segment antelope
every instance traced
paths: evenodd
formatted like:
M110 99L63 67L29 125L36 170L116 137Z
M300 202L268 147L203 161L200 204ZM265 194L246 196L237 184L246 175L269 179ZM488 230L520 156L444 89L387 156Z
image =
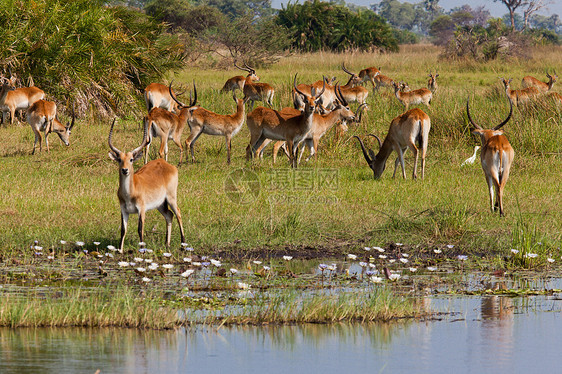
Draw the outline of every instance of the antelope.
M48 153L49 151L48 135L52 132L56 133L64 144L68 147L70 145L69 138L75 122L74 111L72 114L72 121L70 125L64 125L57 119L57 107L54 102L42 100L38 100L27 109L27 121L30 125L35 135L35 140L33 148L32 155L35 153L37 142L39 142L40 152L42 151L42 141L41 132L43 130Z
M549 92L547 96L548 97L552 100L559 104L562 104L562 95L556 92Z
M130 152L122 152L112 145L112 134L115 123L115 118L110 129L108 140L110 151L108 156L119 164L119 185L117 193L121 210L121 234L119 252L123 251L124 241L127 230L128 219L130 214L139 214L138 232L140 241L144 242L144 228L146 212L151 210L156 209L163 215L166 221L166 247L170 247L170 240L173 217L174 213L179 224L182 244L185 239L180 210L177 204L178 169L161 158L149 162L134 173L133 163L142 157L143 148L148 144L149 140L147 135L148 129L145 123L142 144Z
M250 109L251 111L253 108L255 101L264 101L272 109L272 100L275 92L273 87L266 83L255 83L250 79L246 77L245 83L243 88L244 98L244 102L249 101Z
M361 104L365 104L369 92L366 88L357 85L363 81L359 77L359 76L351 72L346 69L344 63L342 63L342 69L351 76L348 81L344 86L340 86L342 96L346 102L357 102Z
M300 91L309 96L313 95L312 94L312 89L313 87L316 93L320 90L324 89L323 93L320 98L319 104L316 109L321 113L326 113L330 107L331 109L336 98L333 84L336 78L337 77L328 78L323 76L323 79L315 82L312 84L298 84L297 87ZM297 93L297 91L293 88L292 92L293 94L293 98L294 108L301 110L304 108L304 102L302 99L302 95Z
M247 160L256 155L258 149L266 139L279 140L284 140L287 144L287 149L292 167L297 167L297 162L296 153L298 146L304 139L312 128L313 115L325 87L318 94L313 88L311 96L307 95L298 89L296 83L297 75L295 75L293 85L297 93L302 94L302 99L305 103L304 109L297 114L293 112L291 114L263 107L259 107L247 115L247 123L251 136L250 145L246 148Z
M148 115L144 117L144 123L148 130L149 142L146 147L144 164L148 163L149 152L150 146L154 137L159 137L161 141L159 152L160 157L168 161L168 140L172 140L180 149L179 165L182 162L183 150L181 139L182 134L189 117L189 108L195 106L197 98L197 92L194 84L194 94L195 98L192 101L190 92L190 102L189 106L178 108L176 104L176 109L180 109L177 114L162 108L156 107L152 108ZM168 88L170 97L175 97L171 88L173 81ZM174 105L177 103L174 100Z
M400 90L400 86L395 82L393 82L394 89L396 98L403 104L406 110L408 110L409 105L413 105L423 103L429 108L432 98L432 92L425 88L423 88L411 91L403 92Z
M511 90L510 85L512 79L507 80L504 78L500 78L505 88L506 94L510 101L514 106L518 106L520 104L528 102L532 98L534 98L540 95L540 91L535 87L528 87L523 89L517 90Z
M309 150L310 154L305 161L308 162L313 156L316 157L320 138L339 121L338 130L345 133L348 129L346 121L355 121L359 123L361 119L361 111L365 108L366 104L361 104L357 111L357 115L351 111L348 104L342 94L341 87L337 86L336 91L338 98L334 110L324 115L315 112L313 116L312 128L304 140L305 146L301 150L298 160L299 165L306 146ZM273 163L275 164L279 148L286 142L279 141L274 144L273 155ZM264 148L270 141L265 141L258 151L260 155Z
M431 74L433 73L429 72L428 89L433 93L435 92L438 86L437 83L437 78L439 75L439 73L437 71L436 74Z
M481 163L489 189L490 205L492 213L499 208L500 216L505 216L503 206L503 191L509 177L510 170L514 157L514 151L503 131L501 128L510 120L513 110L513 104L510 99L510 111L508 117L498 125L491 129L484 129L475 123L470 115L469 108L469 100L467 100L467 116L473 127L472 133L480 136L482 146L481 155ZM494 203L494 189L497 195Z
M374 80L376 85L373 89L377 91L382 87L391 87L395 84L394 80L387 76L380 74L379 74L374 77Z
M173 101L169 92L168 86L160 83L151 83L145 88L144 93L144 97L148 113L155 107L162 108L175 113L177 112L177 104Z
M231 91L234 93L235 90L238 89L243 92L246 81L257 82L259 81L259 77L256 75L256 71L248 66L245 62L243 67L239 67L234 61L234 66L239 69L248 72L248 75L246 77L239 75L228 79L221 90L223 92Z
M364 82L370 81L372 84L374 89L376 86L375 77L379 75L380 75L380 70L374 67L370 67L360 71L359 75L358 75L360 79Z
M44 91L36 87L25 87L14 89L9 86L4 85L4 88L0 96L0 108L3 113L2 117L5 124L6 120L6 115L8 111L11 117L10 120L10 124L13 124L16 110L27 109L37 101L45 99L45 95Z
M185 143L186 148L190 149L191 158L193 163L195 161L194 154L194 144L201 134L217 136L224 136L226 141L227 153L227 163L230 164L231 160L231 138L238 133L243 126L245 113L245 104L248 98L241 99L237 99L233 92L233 98L237 106L237 112L231 115L220 115L198 106L192 105L189 108L189 115L188 122L191 132ZM176 96L171 95L181 108L186 108L181 102L177 101Z
M379 138L375 135L370 134L377 139L379 146L379 152L375 155L371 148L367 151L361 139L357 136L353 136L358 139L365 158L369 166L373 171L374 175L374 179L379 179L385 170L386 162L392 151L396 151L398 156L395 162L395 167L393 177L394 179L396 172L398 163L400 162L404 180L406 176L404 160L404 155L408 148L411 148L415 158L414 162L413 179L417 178L417 166L419 151L421 151L421 161L422 179L424 178L425 166L425 160L428 143L428 137L430 129L430 119L428 115L418 108L414 108L405 112L392 120L386 137L382 145Z
M553 75L549 75L546 71L546 75L549 80L547 83L541 81L531 76L525 76L522 80L522 88L534 87L543 93L545 93L551 90L553 85L558 79L555 71Z

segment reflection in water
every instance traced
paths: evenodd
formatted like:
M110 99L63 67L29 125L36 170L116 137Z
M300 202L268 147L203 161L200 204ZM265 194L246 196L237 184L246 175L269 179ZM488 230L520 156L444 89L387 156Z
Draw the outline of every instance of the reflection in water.
M422 303L430 303L433 309L454 313L439 321L412 322L387 324L347 324L249 327L180 329L175 331L152 331L117 329L0 329L0 374L53 373L94 373L98 368L104 373L190 373L213 372L241 373L340 372L386 372L390 373L415 372L449 373L514 372L557 372L559 368L557 354L560 327L560 301L553 298L536 297L530 302L498 296L485 297L429 298Z

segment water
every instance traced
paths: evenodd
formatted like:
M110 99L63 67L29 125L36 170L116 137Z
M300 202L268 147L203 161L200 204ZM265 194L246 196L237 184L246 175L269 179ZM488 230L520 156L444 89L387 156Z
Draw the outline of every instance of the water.
M98 368L103 373L200 373L204 372L245 373L338 373L342 372L397 373L512 373L559 372L559 333L562 329L561 300L556 296L538 296L523 298L512 298L496 296L472 297L444 297L440 296L421 300L430 309L442 312L438 320L387 324L363 324L309 325L264 327L200 328L171 331L148 331L121 329L0 329L0 373L94 373Z

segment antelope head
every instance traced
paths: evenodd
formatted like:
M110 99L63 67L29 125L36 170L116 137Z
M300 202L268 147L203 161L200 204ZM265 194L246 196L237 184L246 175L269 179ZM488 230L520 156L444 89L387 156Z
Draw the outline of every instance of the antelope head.
M247 63L244 62L244 67L242 67L238 66L236 62L234 62L234 66L240 70L248 72L247 78L248 77L250 77L252 81L256 81L255 82L259 81L259 77L256 74L256 70L248 66Z
M348 74L349 76L350 74L350 82L354 85L358 84L362 81L357 74L351 72L347 69L346 68L344 63L342 61L342 70Z
M131 175L134 171L133 167L133 163L137 160L141 158L143 154L143 149L149 142L149 138L147 137L148 129L148 123L145 124L143 136L143 141L141 145L133 150L129 152L123 152L116 148L112 143L112 134L116 119L114 119L110 129L108 140L108 144L110 149L109 156L110 158L118 163L120 167L120 173L121 177L125 178Z
M362 141L357 135L353 137L358 139L364 156L369 166L372 170L374 174L374 179L379 179L383 173L385 169L386 164L385 160L378 160L377 156L372 149L365 147ZM382 144L380 139L377 135L369 134L369 136L373 136L377 140L379 145L379 149L381 148Z
M299 94L301 102L304 102L304 106L303 113L308 116L312 114L318 105L320 105L321 97L325 90L326 86L326 81L323 82L323 87L317 94L314 88L311 89L311 94L310 96L305 93L301 91L297 88L297 73L294 78L294 87L295 91Z
M502 135L504 132L500 129L510 120L513 110L513 105L510 99L509 101L510 105L510 111L506 119L492 129L485 129L480 126L474 122L470 114L469 105L469 101L467 98L467 116L469 121L474 128L472 131L472 133L480 136L483 147L491 137L498 135Z
M170 95L175 102L177 103L181 110L182 109L187 108L191 108L195 107L197 100L197 93L195 84L193 81L193 87L194 97L192 100L192 96L190 91L190 102L187 106L178 100L176 96L174 95L172 91L172 87L173 81L172 81L169 86L169 91Z

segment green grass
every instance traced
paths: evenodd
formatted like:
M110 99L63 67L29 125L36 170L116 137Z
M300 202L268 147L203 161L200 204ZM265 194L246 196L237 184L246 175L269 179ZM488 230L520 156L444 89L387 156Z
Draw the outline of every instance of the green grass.
M505 192L505 219L489 212L487 189L479 163L461 168L460 163L472 154L476 139L470 134L465 115L466 100L469 96L474 119L483 126L492 126L504 119L508 112L508 104L499 86L498 76L513 77L516 84L525 75L532 74L539 78L558 64L561 48L537 49L535 59L511 62L455 63L438 60L439 50L433 47L408 46L400 54L342 54L322 53L292 56L267 69L257 70L261 80L276 87L275 106L289 106L292 77L299 72L299 82L316 81L323 75L335 75L343 82L348 76L339 69L342 61L353 72L369 66L380 66L384 74L408 82L412 89L426 87L429 70L440 70L439 88L429 109L423 108L432 121L425 180L411 180L412 156L407 153L407 179L392 178L394 155L390 158L382 178L375 182L357 144L350 137L371 132L384 136L392 119L403 112L402 106L388 90L368 97L370 108L363 122L338 140L331 131L322 139L317 161L302 165L298 170L290 170L284 157L273 167L269 151L263 161L245 162L245 150L249 137L246 126L233 140L232 164L227 166L224 139L202 135L195 145L196 163L181 165L178 195L188 242L199 250L211 253L223 248L238 256L246 250L260 248L271 250L309 246L324 248L338 247L346 252L358 247L396 242L423 247L453 243L464 252L482 254L509 250L520 221L532 227L555 248L560 247L562 229L560 179L562 146L561 109L542 102L514 110L513 118L504 128L517 154ZM102 247L118 244L120 215L116 192L118 181L117 165L109 160L107 141L109 123L84 118L79 120L73 131L70 147L65 148L55 135L51 136L51 152L30 156L34 138L28 125L0 127L0 138L4 140L0 152L0 248L3 258L30 255L30 246L36 239L46 248L56 246L60 239L86 242L89 249L99 240ZM177 72L175 81L188 85L196 81L200 105L219 113L234 113L235 106L231 96L218 92L226 79L241 72L234 69L227 71L192 69ZM255 173L260 183L259 196L248 204L234 204L225 191L225 181L230 173L241 168L248 168ZM113 145L127 151L141 144L141 113L131 112L128 118L117 122ZM165 234L164 220L155 210L147 215L146 240L149 247L161 249ZM126 248L137 248L136 216L131 216ZM169 162L178 163L179 149L170 142ZM173 248L179 248L179 231L174 221L172 236ZM325 183L324 176L330 176L333 183ZM151 151L153 158L158 147L153 145ZM187 127L183 139L190 133Z

